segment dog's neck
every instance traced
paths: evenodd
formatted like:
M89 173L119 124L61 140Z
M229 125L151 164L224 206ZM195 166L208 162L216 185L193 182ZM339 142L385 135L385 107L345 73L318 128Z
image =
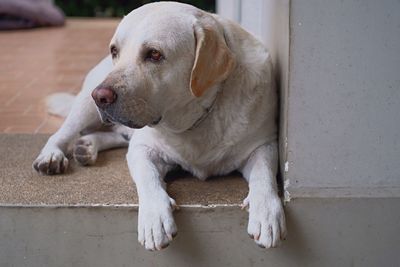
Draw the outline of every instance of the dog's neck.
M206 94L199 98L190 98L189 101L177 103L163 114L163 117L157 128L163 131L166 131L178 134L197 128L210 114L216 102L219 92L221 88L221 85L217 85L206 92Z
M218 97L219 93L219 91L217 91L216 95L210 106L204 109L203 114L200 118L196 120L193 124L187 131L189 131L193 130L199 126L208 116L212 111L214 107Z

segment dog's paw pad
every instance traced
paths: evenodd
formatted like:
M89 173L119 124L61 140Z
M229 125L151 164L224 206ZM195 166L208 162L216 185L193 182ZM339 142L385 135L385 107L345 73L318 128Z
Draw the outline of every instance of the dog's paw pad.
M80 164L85 166L86 165L93 165L96 161L98 152L96 148L91 141L80 138L82 139L78 139L74 146L73 151L73 156L76 161Z
M42 152L37 158L32 165L35 170L41 174L47 175L51 175L63 173L65 172L68 166L68 159L67 159L62 151L58 149L53 149L55 150L44 152L46 151L42 151Z

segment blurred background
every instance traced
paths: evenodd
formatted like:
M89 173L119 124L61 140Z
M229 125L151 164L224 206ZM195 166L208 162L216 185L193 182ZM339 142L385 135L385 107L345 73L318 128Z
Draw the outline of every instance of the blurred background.
M66 16L91 17L121 17L127 14L132 10L145 4L156 1L144 0L137 0L133 1L129 0L77 0L73 1L69 0L55 0L55 4L57 5L65 12ZM206 11L215 12L215 0L189 0L185 1L178 1L180 2L187 3L198 7Z

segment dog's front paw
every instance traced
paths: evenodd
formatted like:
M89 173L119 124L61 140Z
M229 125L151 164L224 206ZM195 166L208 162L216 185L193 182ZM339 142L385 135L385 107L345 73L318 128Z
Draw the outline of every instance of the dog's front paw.
M43 150L34 162L33 164L33 168L38 172L41 174L48 175L59 174L65 172L68 166L68 160L60 149L56 148L49 150Z
M264 193L260 192L258 193L249 193L249 196L243 201L243 206L248 208L249 213L248 232L249 236L254 239L259 246L263 248L269 248L278 246L281 240L286 238L286 227L284 211L282 205L282 203L278 196L268 196Z
M176 202L165 193L166 196L158 198L158 200L153 199L144 201L139 205L138 236L138 241L149 251L160 250L167 247L177 233L177 228L172 214L173 210L177 208Z
M76 161L82 165L93 165L96 161L98 153L97 149L92 142L92 141L88 140L83 137L79 139L78 139L76 143L74 145L73 152L73 156Z

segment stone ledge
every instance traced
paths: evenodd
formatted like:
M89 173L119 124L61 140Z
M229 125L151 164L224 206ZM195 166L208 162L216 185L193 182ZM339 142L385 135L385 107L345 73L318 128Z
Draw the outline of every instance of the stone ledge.
M395 211L400 209L400 198L372 198L326 199L300 198L292 201L286 205L285 210L287 221L288 237L280 247L266 251L260 248L248 237L246 229L248 217L247 213L238 207L225 207L219 206L212 208L185 207L173 214L178 228L178 235L168 248L159 252L147 252L137 241L137 231L138 213L136 207L115 208L111 207L53 208L45 207L1 207L0 226L0 266L27 266L31 267L54 266L96 266L100 267L119 266L172 266L176 267L241 266L263 267L268 266L282 267L295 266L397 266L400 261L400 237L399 233L400 213Z
M53 176L41 176L34 171L31 166L33 161L49 137L48 135L17 134L0 134L0 182L1 186L0 197L0 205L7 206L39 206L43 205L60 206L85 206L120 205L134 206L138 204L138 200L134 184L129 174L125 158L126 149L118 149L100 153L96 165L88 167L83 167L70 160L70 168L66 174ZM225 205L240 205L248 190L246 182L238 175L234 175L223 177L212 178L204 182L196 179L185 173L173 173L168 180L168 193L176 200L179 205L197 205L202 206Z

